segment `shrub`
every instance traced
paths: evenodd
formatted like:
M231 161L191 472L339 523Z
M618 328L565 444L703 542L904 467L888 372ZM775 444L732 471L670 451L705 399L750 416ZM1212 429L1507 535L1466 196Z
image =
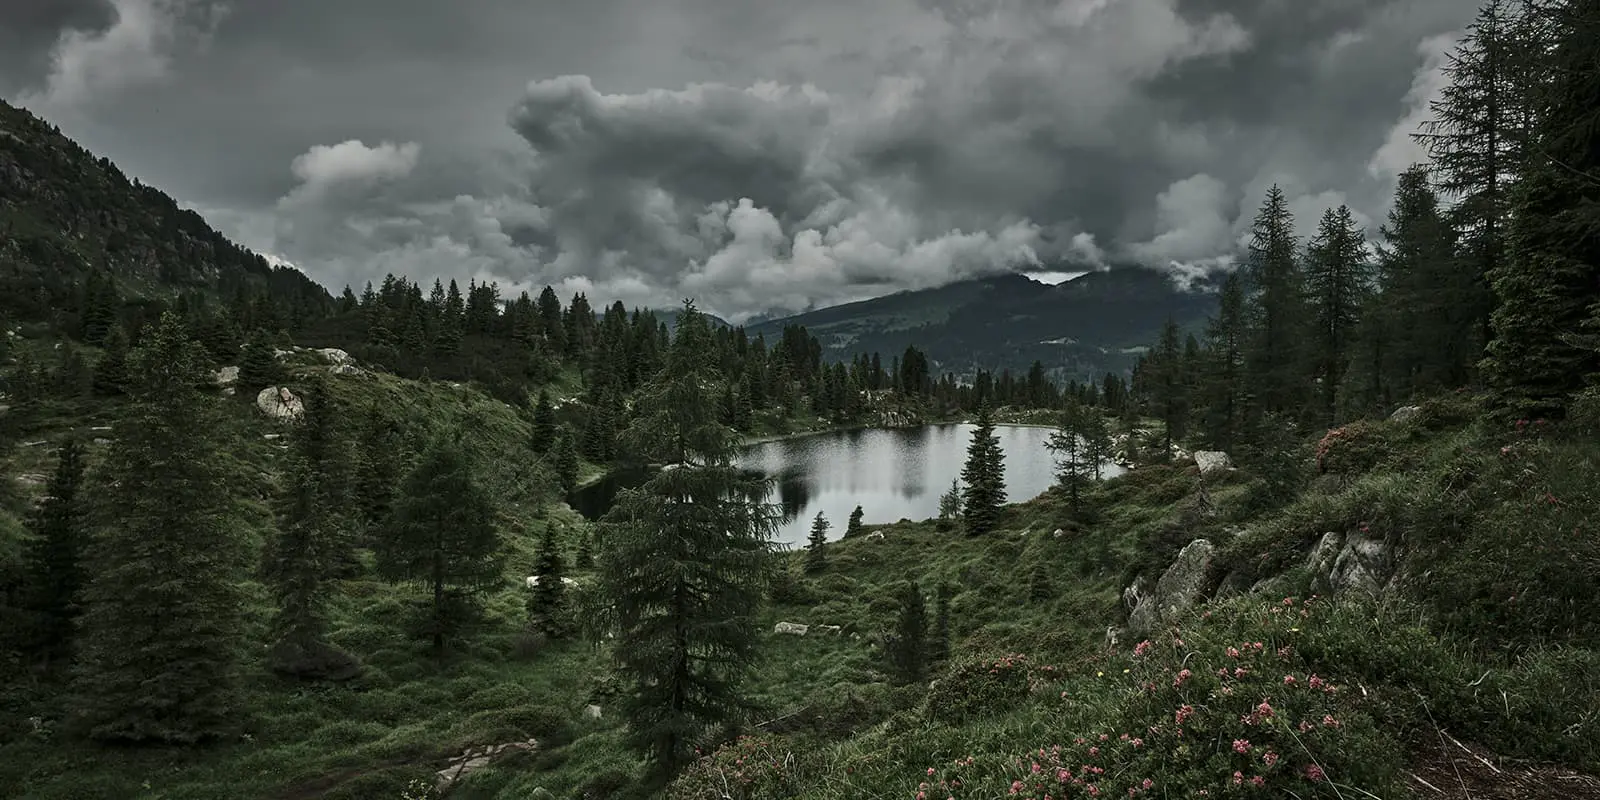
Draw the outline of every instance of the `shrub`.
M954 663L944 675L933 683L926 696L926 714L928 718L949 724L959 724L971 718L1000 713L1015 708L1043 681L1054 678L1058 670L1052 665L1032 666L1025 655L1010 654L997 658L970 659Z
M764 736L743 736L718 748L694 762L667 788L666 797L670 800L750 800L767 797L793 797L799 794L796 778L797 756L782 740Z
M1382 427L1372 422L1361 420L1328 431L1315 447L1315 457L1319 473L1330 474L1358 474L1366 472L1381 463L1388 453L1389 448Z

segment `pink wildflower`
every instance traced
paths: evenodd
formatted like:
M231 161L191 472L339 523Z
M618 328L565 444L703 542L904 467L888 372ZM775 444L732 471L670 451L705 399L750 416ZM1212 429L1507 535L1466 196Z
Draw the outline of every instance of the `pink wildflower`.
M1248 740L1240 739L1233 740L1233 748L1236 753L1245 754L1250 752L1251 746Z

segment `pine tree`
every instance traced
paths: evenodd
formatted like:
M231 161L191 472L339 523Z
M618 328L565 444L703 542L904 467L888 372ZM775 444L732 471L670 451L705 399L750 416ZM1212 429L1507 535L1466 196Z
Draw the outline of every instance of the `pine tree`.
M663 370L639 391L635 418L625 434L629 452L672 467L659 472L637 490L624 493L602 520L606 547L599 566L605 595L614 598L617 667L628 686L623 706L631 743L645 754L658 786L694 757L694 745L706 730L731 720L745 707L737 688L756 656L760 633L755 613L776 572L772 536L781 512L759 500L767 494L768 482L747 476L733 463L742 437L718 421L714 338L704 318L686 301Z
M270 625L269 667L281 674L311 680L346 680L360 672L356 659L326 642L326 609L330 592L330 580L352 559L360 513L354 497L354 466L350 460L351 444L341 427L344 415L322 376L316 376L301 390L306 413L296 422L292 435L285 494L279 500L278 533L268 546L263 573L278 608Z
M844 537L848 538L860 533L864 512L862 506L857 505L849 516Z
M1264 412L1297 413L1304 407L1305 357L1303 345L1306 315L1302 293L1302 278L1296 255L1297 246L1292 217L1283 194L1277 186L1273 186L1254 222L1247 260L1244 266L1246 282L1246 315L1250 328L1249 346L1245 350L1247 384L1252 402L1251 416Z
M557 435L555 446L555 467L558 479L563 492L568 495L576 489L580 466L576 448L573 442L572 437L563 432Z
M73 679L73 719L91 737L104 740L190 742L218 736L238 723L242 711L236 687L237 656L244 651L241 582L247 570L247 524L235 499L236 477L217 437L225 428L215 401L198 390L208 377L198 359L199 345L187 339L179 316L167 312L130 356L134 406L94 477L90 518L92 531L78 640L79 657Z
M32 608L40 617L40 650L51 664L67 659L74 625L80 610L80 598L86 579L83 563L86 557L87 537L84 500L79 494L85 468L82 447L73 439L61 445L56 468L46 488L46 495L30 516L27 528L33 538L28 544L26 559L32 591Z
M894 633L889 638L885 649L893 677L899 684L916 684L925 680L928 663L926 619L924 599L916 582L909 582L903 585L899 593L900 608Z
M538 580L529 603L529 610L535 626L542 633L553 638L563 636L568 631L564 580L565 572L561 555L561 531L554 522L546 524L536 559L535 574Z
M807 554L805 562L805 569L809 572L818 572L826 566L826 558L827 532L831 525L820 510L814 519L808 539Z
M1006 499L1004 475L1004 457L994 432L994 423L986 405L979 408L965 466L961 477L965 483L963 515L968 535L981 535L992 531L996 526Z
M1562 7L1554 17L1558 46L1552 51L1550 80L1540 99L1543 112L1533 132L1533 158L1515 191L1510 256L1488 273L1499 304L1492 315L1492 336L1484 365L1498 415L1507 418L1563 417L1569 395L1584 387L1587 378L1600 371L1600 355L1572 338L1592 317L1600 301L1600 223L1596 222L1593 199L1600 169L1600 73L1600 7L1590 1Z
M557 426L554 410L547 390L541 389L533 415L530 445L535 454L542 455L549 451L550 446L554 443L557 432Z
M500 536L495 523L495 511L488 493L475 481L468 455L459 442L439 437L423 452L417 464L403 480L387 527L377 544L378 573L390 581L420 583L430 590L430 608L426 627L435 653L442 653L448 640L474 612L476 595L500 582Z
M1364 237L1357 228L1348 206L1341 206L1326 212L1307 250L1305 280L1311 309L1312 329L1310 348L1314 375L1321 381L1319 397L1313 403L1309 417L1320 425L1331 426L1335 423L1339 393L1350 356L1359 314L1371 289L1371 266L1366 255Z
M1174 444L1186 435L1190 401L1188 371L1179 339L1180 329L1170 317L1163 327L1157 347L1150 354L1146 362L1148 373L1144 376L1153 409L1163 422L1164 451L1170 454Z

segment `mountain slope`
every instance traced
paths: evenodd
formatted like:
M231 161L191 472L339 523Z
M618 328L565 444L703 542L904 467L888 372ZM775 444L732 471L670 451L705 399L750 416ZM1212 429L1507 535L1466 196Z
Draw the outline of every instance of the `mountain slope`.
M1196 329L1211 312L1216 299L1212 293L1179 291L1164 275L1147 269L1119 267L1051 286L1017 274L960 282L933 289L905 292L761 322L748 327L748 333L777 337L786 326L802 325L823 343L831 357L845 359L872 352L899 353L911 344L926 351L938 371L969 373L978 368L1024 370L1036 359L1057 377L1083 379L1130 369L1140 347L1152 342L1169 316L1184 328Z
M0 101L0 310L31 319L47 316L75 295L74 283L97 271L112 275L123 290L151 296L182 290L206 290L229 298L243 291L264 292L297 306L327 308L333 301L325 289L295 269L274 266L215 231L195 212L182 209L165 193L128 178L105 157L96 157L34 114Z

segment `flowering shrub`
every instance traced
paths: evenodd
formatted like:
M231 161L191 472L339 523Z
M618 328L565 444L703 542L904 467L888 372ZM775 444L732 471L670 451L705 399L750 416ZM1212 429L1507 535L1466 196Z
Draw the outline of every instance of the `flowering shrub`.
M1318 472L1328 474L1357 474L1373 469L1387 454L1387 447L1382 428L1373 423L1363 420L1329 430L1316 445L1315 454Z
M1304 630L1321 623L1323 601L1288 598L1268 608L1249 604L1231 605L1196 627L1139 643L1106 669L1059 683L1064 723L1076 714L1079 719L1062 727L1055 740L996 765L967 758L921 767L909 796L918 800L1004 796L1037 800L1088 797L1270 797L1331 798L1360 795L1353 787L1382 796L1396 796L1397 747L1381 734L1363 707L1363 694L1309 668L1295 646ZM1087 706L1076 703L1080 688Z
M772 737L759 736L741 736L693 762L669 787L665 796L670 800L749 800L760 797L790 797L797 793L794 754Z
M934 683L927 696L928 716L941 722L958 723L968 718L996 713L1015 707L1029 694L1058 681L1060 673L1054 665L1032 666L1024 655L1011 654L998 658L976 659L959 662Z

